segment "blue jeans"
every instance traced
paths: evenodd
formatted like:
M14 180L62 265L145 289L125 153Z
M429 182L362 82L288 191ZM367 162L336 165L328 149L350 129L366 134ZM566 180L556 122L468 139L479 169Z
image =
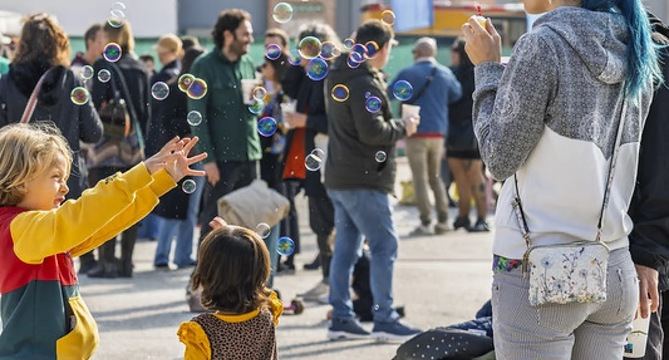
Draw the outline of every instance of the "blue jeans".
M273 281L277 270L278 258L277 247L280 229L280 225L276 225L271 228L271 232L269 236L265 239L263 239L268 249L269 254L270 258L270 267L271 269L269 278L267 284L268 288L273 288Z
M193 233L196 225L205 179L204 177L192 177L196 184L196 190L189 197L187 215L186 219L172 219L164 218L156 215L152 215L160 219L161 226L157 238L158 242L154 261L154 265L165 264L169 264L169 255L173 238L176 236L176 245L174 263L178 266L187 266L193 262L192 256L193 244Z
M154 239L154 240L158 239L161 223L162 218L154 214L150 214L140 221L139 233L138 237L144 239Z
M362 245L363 237L368 240L371 254L370 275L371 288L374 300L373 314L375 323L396 321L400 318L393 308L392 284L394 264L397 256L398 238L392 218L392 210L388 194L380 191L367 189L357 189L355 190L328 190L328 194L334 205L336 238L330 269L330 291L329 300L333 308L333 317L340 319L351 319L355 316L349 290L351 281L351 277L355 263L362 253Z

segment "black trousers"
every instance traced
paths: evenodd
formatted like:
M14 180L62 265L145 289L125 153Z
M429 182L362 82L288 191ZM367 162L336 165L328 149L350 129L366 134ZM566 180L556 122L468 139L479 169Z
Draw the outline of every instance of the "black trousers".
M208 224L218 213L217 202L219 198L233 191L249 185L257 178L257 161L219 161L217 164L219 170L220 176L218 183L214 186L207 182L203 193L202 204L202 209L199 220L201 227L201 231L199 243L204 239L211 229Z
M332 256L332 244L334 241L334 208L332 202L326 194L322 196L308 196L310 228L316 234L322 273L323 277L323 281L327 282L329 278L330 263Z
M651 314L648 336L648 340L644 360L654 360L669 359L669 337L664 337L669 331L669 306L664 306L669 303L669 291L664 291L660 293L660 307L657 312Z

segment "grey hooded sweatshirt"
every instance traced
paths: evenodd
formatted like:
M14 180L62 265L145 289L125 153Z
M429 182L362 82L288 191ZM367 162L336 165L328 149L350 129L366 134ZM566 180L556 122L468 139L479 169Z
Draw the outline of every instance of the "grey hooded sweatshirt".
M482 157L494 178L505 181L497 204L494 254L520 260L527 248L520 231L520 225L512 204L515 194L513 174L517 174L520 195L531 235L532 245L551 245L596 239L597 226L623 102L623 86L627 71L626 53L628 33L624 18L618 14L591 11L577 7L561 7L539 18L531 31L518 40L508 66L487 62L475 68L476 88L474 95L474 126ZM650 81L635 98L629 97L621 145L615 168L610 197L603 219L602 238L612 250L628 246L627 235L633 227L627 211L634 188L641 133L652 97L652 85Z

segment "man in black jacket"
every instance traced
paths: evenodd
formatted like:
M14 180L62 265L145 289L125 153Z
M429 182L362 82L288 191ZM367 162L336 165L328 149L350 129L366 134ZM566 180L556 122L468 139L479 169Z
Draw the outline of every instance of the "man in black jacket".
M634 228L629 237L631 254L637 270L640 286L640 315L645 318L651 315L646 355L644 359L662 359L664 354L669 360L669 345L664 335L669 329L669 307L665 306L669 300L669 206L669 159L667 155L669 148L669 89L666 84L657 89L643 132L640 151L637 185L629 210L629 214L634 222ZM650 19L652 24L654 41L663 46L669 45L669 28L651 14ZM662 61L661 65L666 82L669 78L669 49L665 48L662 52Z
M325 87L327 98L326 106L328 122L329 145L325 173L325 184L335 209L336 244L331 262L330 281L330 302L333 307L333 317L328 333L330 339L364 338L370 335L355 319L349 292L351 272L360 252L363 236L368 240L371 253L370 279L374 302L374 324L373 335L379 339L404 340L419 332L399 322L399 316L393 308L392 285L394 262L396 258L398 238L392 218L392 206L389 200L395 181L395 160L394 153L396 140L415 134L419 118L391 119L388 99L385 92L386 86L380 71L387 63L393 41L393 30L387 25L375 19L364 23L356 32L356 43L361 44L377 43L379 50L376 55L366 54L369 59L363 63L348 61L349 54L343 55L335 61L330 70Z

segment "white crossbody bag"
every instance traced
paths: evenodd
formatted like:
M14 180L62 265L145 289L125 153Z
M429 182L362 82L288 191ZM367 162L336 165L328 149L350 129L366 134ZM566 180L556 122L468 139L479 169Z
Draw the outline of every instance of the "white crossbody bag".
M516 195L513 206L519 222L522 234L527 246L522 263L524 277L529 273L529 301L532 306L537 306L545 304L598 303L604 302L607 297L606 281L608 260L610 249L601 239L603 216L609 200L615 166L623 134L627 107L627 91L622 91L623 95L620 119L616 132L616 138L610 163L606 186L597 227L596 237L592 240L584 240L562 245L552 245L538 246L532 244L530 232L523 209L518 188L517 175L514 176Z

